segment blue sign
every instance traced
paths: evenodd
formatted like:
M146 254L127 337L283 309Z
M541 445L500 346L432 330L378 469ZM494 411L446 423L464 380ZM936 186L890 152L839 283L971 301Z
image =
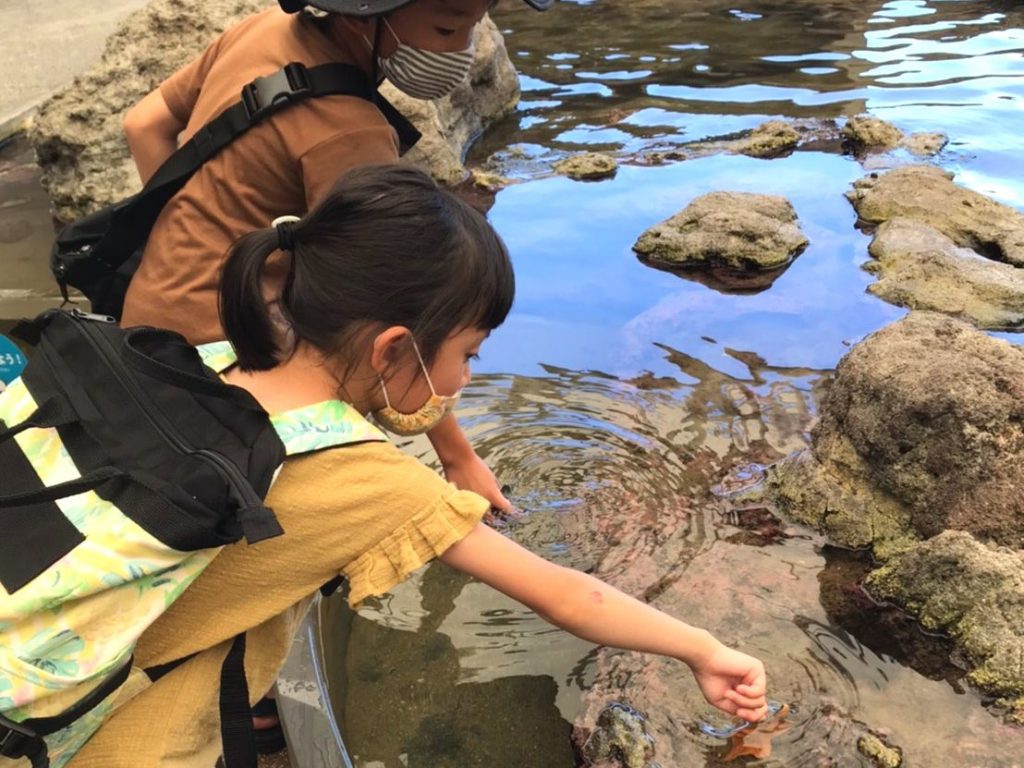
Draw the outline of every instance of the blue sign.
M22 372L26 365L26 357L16 345L6 337L0 334L0 383L7 385L14 381Z

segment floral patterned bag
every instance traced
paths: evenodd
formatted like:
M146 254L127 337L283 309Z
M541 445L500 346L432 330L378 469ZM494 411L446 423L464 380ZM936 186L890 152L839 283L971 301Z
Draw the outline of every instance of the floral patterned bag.
M175 333L148 328L124 330L95 316L52 310L34 321L41 341L24 374L0 395L0 766L12 760L59 768L87 741L116 706L146 686L155 673L132 666L132 649L141 633L182 594L225 545L244 538L251 543L283 533L275 517L262 501L286 455L386 437L343 402L333 401L270 417L246 391L224 384L216 374L235 360L227 342L197 350ZM244 689L244 635L226 662L222 687L231 673ZM254 750L224 744L228 768L255 760ZM235 709L248 719L248 700Z

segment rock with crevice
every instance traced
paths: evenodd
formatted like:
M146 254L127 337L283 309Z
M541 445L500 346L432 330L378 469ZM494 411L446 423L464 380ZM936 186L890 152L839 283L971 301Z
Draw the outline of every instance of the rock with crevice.
M969 248L984 257L1018 266L1024 266L1024 214L1011 207L953 183L953 175L933 166L916 165L898 168L882 174L873 173L854 182L853 189L846 194L862 221L875 224L897 218L910 219L927 225L944 234L959 246Z
M1013 718L1024 722L1024 612L1024 553L1007 548L986 545L963 531L946 531L891 558L883 567L868 576L867 587L875 597L894 602L916 616L927 630L949 633L969 666L968 679L983 689L1002 697L1001 704Z
M1024 548L1024 414L1024 349L982 333L968 323L935 313L916 312L868 337L843 358L821 406L819 423L813 429L810 449L771 468L766 486L782 512L818 528L840 546L870 547L883 558L947 529L965 530L984 540Z
M880 278L867 290L888 302L913 309L938 311L966 319L982 329L1014 329L1024 325L1024 269L986 259L968 248L960 247L945 235L925 224L908 219L896 218L883 223L876 232L868 250L873 259L863 267Z
M613 177L618 169L618 164L614 157L600 153L586 152L571 156L555 163L553 167L556 172L575 180L584 181L595 181Z
M42 183L50 197L55 218L68 222L129 196L141 186L121 128L124 113L172 73L192 60L222 31L245 17L275 5L271 0L156 0L128 17L108 40L102 56L94 67L41 106L29 134L43 172ZM477 53L468 82L444 99L427 103L400 95L386 84L385 91L425 135L419 147L407 155L407 160L424 166L437 178L448 183L461 180L466 174L461 162L466 147L488 123L508 113L518 101L518 82L498 29L488 19L475 30Z
M682 269L724 266L741 270L770 270L785 267L802 252L809 242L798 226L796 212L789 201L779 196L725 191L710 193L697 198L679 213L644 232L634 245L634 249L645 261L665 267Z

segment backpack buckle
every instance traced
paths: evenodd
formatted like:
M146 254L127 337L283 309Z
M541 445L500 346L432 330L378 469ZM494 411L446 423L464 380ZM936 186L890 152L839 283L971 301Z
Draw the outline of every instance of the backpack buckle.
M241 100L248 120L252 123L256 122L285 105L310 94L312 90L307 68L301 63L293 62L288 64L282 69L270 75L257 78L242 88Z
M44 744L41 737L35 734L32 730L6 718L0 717L0 757L17 758L28 756L33 754L39 750L40 746Z

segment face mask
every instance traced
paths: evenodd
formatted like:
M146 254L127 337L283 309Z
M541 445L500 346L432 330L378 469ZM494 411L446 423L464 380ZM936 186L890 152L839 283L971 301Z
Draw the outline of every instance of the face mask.
M386 387L382 377L378 377L384 396L386 407L372 411L376 421L387 430L401 436L411 436L428 432L453 410L461 394L461 390L450 396L438 395L434 389L428 373L417 346L413 340L413 346L417 356L421 369L431 391L431 395L424 405L412 413L401 413L391 406Z
M377 62L380 69L395 87L412 97L425 100L439 98L448 94L465 80L473 61L474 53L472 45L462 51L446 52L434 52L421 49L402 43L386 19L381 19L398 44L396 51L386 58L378 57ZM373 49L372 44L364 37L368 45Z

